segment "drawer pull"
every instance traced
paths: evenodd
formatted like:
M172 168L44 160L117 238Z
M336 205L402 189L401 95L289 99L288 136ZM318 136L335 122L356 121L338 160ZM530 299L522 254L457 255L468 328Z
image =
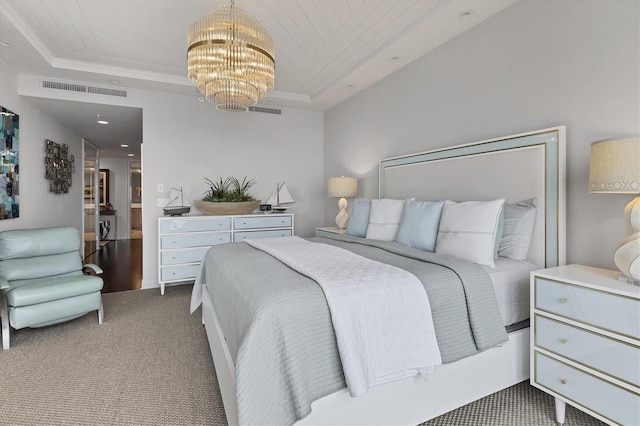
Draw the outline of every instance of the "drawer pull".
M567 379L562 379L559 381L563 384L567 384L568 380L567 382Z
M567 339L560 339L560 343L562 344L566 344L567 343Z
M560 301L560 303L567 303L568 300L566 298L562 298L558 301Z

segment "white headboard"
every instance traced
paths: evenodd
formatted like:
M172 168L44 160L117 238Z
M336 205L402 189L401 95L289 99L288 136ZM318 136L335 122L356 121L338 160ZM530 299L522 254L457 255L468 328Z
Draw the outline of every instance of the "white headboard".
M565 263L565 126L552 128L393 158L381 160L379 167L379 198L393 198L398 199L414 197L420 200L431 200L450 199L456 201L504 199L509 203L537 197L537 220L528 260L541 268L557 266Z

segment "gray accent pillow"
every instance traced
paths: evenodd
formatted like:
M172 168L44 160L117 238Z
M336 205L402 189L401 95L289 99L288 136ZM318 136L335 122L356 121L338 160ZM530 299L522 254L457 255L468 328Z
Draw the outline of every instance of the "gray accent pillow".
M424 201L406 200L401 221L396 238L398 243L425 251L434 252L437 238L440 219L444 203L444 201Z
M361 237L365 237L366 235L369 220L371 201L366 201L355 199L351 214L348 223L346 233L353 236Z
M536 221L536 197L531 199L523 200L513 204L505 204L504 209L504 225L502 238L499 245L498 254L501 257L505 257L520 261L526 260L531 242Z
M500 214L497 231L496 234L496 240L494 246L494 259L498 259L499 255L498 253L500 244L501 243L504 229L504 206L503 209L500 213Z

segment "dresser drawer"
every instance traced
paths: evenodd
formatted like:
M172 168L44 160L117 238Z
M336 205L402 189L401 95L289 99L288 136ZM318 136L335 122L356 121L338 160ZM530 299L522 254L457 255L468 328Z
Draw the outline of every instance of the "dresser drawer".
M195 279L200 267L199 263L194 265L185 265L165 267L161 267L161 281L171 281L188 280Z
M640 348L591 332L568 325L539 315L535 315L535 330L534 343L536 347L540 347L612 376L636 386L640 386Z
M637 300L609 293L569 284L535 277L535 308L604 329L638 339L640 338L640 311Z
M238 232L234 233L234 242L239 242L244 240L248 238L256 239L260 238L283 237L292 236L292 232L291 229L285 229L281 230L254 231Z
M181 235L178 234L174 235L166 235L161 237L161 248L164 249L180 248L195 247L204 247L231 242L231 234L228 232L215 232L213 233L197 233Z
M292 227L292 216L277 216L263 215L265 216L253 217L239 217L233 218L234 222L234 229L246 229L267 228Z
M201 262L209 248L210 247L204 247L195 249L177 250L165 251L161 253L161 265L171 265L197 262Z
M227 217L223 218L217 218L213 218L191 219L187 220L183 219L175 219L161 220L160 225L160 230L161 234L190 232L211 231L223 231L231 229L231 218Z
M615 422L626 425L640 425L640 399L636 394L595 377L544 355L538 352L534 352L535 359L534 372L534 378L536 383L562 396L567 399L583 406Z

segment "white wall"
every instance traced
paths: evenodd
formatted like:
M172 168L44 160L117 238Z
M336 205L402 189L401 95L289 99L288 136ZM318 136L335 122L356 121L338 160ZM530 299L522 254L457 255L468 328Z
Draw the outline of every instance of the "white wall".
M104 157L100 156L100 169L109 169L109 201L116 213L117 228L115 238L118 239L130 239L130 229L129 222L130 218L129 209L129 158L120 158ZM114 237L111 233L109 238Z
M624 233L623 208L633 197L629 195L593 194L588 192L588 172L591 141L640 134L640 1L539 0L519 2L326 113L325 118L325 176L349 174L360 178L360 198L376 198L378 188L377 161L382 158L481 140L559 125L567 125L567 259L569 263L579 263L614 269L613 253ZM330 224L338 209L330 202L325 209L325 223Z
M39 76L21 75L18 84L21 95L136 107L143 108L142 182L143 188L143 288L157 286L158 245L157 238L157 218L163 215L162 208L172 186L183 187L186 201L200 199L207 188L204 179L230 176L254 178L258 183L249 192L257 198L265 200L278 182L285 182L296 202L289 211L295 214L295 234L301 236L311 236L323 221L324 195L324 166L323 155L324 133L323 112L284 108L282 115L257 113L227 114L216 110L212 103L199 101L196 95L191 96L130 89L126 98L41 89ZM164 192L157 192L158 184L164 185ZM191 215L201 214L192 208ZM121 236L120 222L118 232Z
M143 287L154 285L157 281L157 228L157 217L162 215L162 208L157 206L157 199L167 198L171 187L183 187L185 199L191 202L200 198L208 188L204 179L231 176L258 180L250 193L258 199L265 200L274 189L276 182L287 181L287 186L296 202L290 210L295 215L295 234L301 236L311 236L323 218L323 140L323 113L285 108L282 115L257 113L231 114L219 112L210 102L199 102L197 96L181 96L149 91L145 96L143 110L143 133L144 137L142 161L143 179L143 250L144 256ZM158 183L164 184L164 193L157 193ZM191 214L199 214L193 206Z
M23 97L17 95L17 73L0 61L0 105L19 115L20 125L19 152L19 188L20 194L18 218L0 221L0 231L12 229L27 229L58 226L72 226L82 232L83 201L82 178L83 169L82 154L82 138L54 121L34 107ZM72 185L68 194L57 194L49 192L49 183L45 178L45 138L61 144L65 143L69 145L69 154L75 157L75 172L72 176Z

